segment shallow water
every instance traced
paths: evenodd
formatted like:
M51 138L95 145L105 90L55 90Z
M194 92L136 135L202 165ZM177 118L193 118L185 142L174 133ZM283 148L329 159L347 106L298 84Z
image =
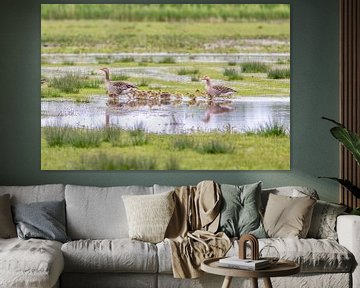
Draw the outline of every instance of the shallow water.
M189 133L196 131L208 132L214 130L221 131L230 130L240 132L257 129L261 125L270 122L279 122L290 132L290 97L243 97L235 99L212 102L199 98L195 102L188 98L184 98L180 100L173 98L158 102L124 101L114 104L108 103L107 97L101 96L92 96L90 103L77 103L70 101L42 101L41 106L42 117L41 122L42 127L49 126L68 126L78 128L100 128L108 126L114 126L126 129L142 128L149 132L170 134Z

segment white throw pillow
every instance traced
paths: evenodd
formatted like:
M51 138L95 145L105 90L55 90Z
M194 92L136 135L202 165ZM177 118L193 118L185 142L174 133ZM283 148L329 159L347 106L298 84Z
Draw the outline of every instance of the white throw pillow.
M161 242L164 238L165 233L173 213L175 205L175 202L173 196L174 191L152 195L126 195L122 196L126 212L129 229L129 238L154 243Z

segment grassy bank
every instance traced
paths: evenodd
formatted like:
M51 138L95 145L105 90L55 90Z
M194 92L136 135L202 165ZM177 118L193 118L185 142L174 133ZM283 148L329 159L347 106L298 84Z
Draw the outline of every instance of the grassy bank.
M146 62L146 68L161 68L163 72L169 73L175 76L186 76L188 80L180 81L167 80L165 76L163 79L145 76L133 77L127 75L126 70L111 74L111 79L116 80L124 80L138 85L140 90L152 90L156 91L160 90L175 94L191 96L205 96L204 87L204 82L199 80L202 75L207 75L214 79L214 84L218 81L227 81L227 85L238 91L233 97L244 96L279 96L290 95L290 82L288 78L290 76L288 64L282 65L275 64L275 67L285 67L283 68L276 68L277 74L272 74L275 70L268 64L259 63L255 65L251 63L238 64L220 63L183 63L179 67L179 63L165 64L150 62ZM88 76L79 76L75 74L69 73L57 78L47 78L43 76L46 82L41 86L41 95L43 99L52 100L56 98L64 98L76 101L83 102L87 100L89 96L93 95L106 94L103 82L103 74L98 71L101 64L88 67L93 67ZM109 67L118 68L141 67L142 63L132 62L111 63ZM271 79L270 75L275 75L277 79ZM41 67L52 67L45 64ZM284 70L287 73L280 73Z
M41 143L41 169L46 170L140 170L213 170L290 170L290 137L285 134L276 132L264 134L264 129L249 133L222 133L218 132L204 133L195 133L188 135L168 135L145 133L139 130L131 131L126 131L115 129L110 129L90 131L68 128L43 128Z
M183 23L169 22L121 22L113 20L42 20L41 27L41 35L42 53L81 53L100 52L104 53L129 52L165 52L209 53L214 52L220 53L243 52L289 52L290 27L288 19L274 22L259 21L255 22L202 22L198 23L188 22ZM250 42L246 39L256 39Z
M186 4L181 5L177 4L153 4L149 5L143 4L120 4L116 5L102 4L42 4L41 7L41 15L43 19L77 19L111 19L123 21L188 21L192 20L199 21L205 20L220 21L243 20L269 20L288 19L290 16L290 5L278 4L265 5L249 4L236 5Z

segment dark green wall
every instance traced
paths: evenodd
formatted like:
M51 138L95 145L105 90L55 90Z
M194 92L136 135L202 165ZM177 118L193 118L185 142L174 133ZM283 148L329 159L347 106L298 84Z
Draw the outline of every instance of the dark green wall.
M242 184L262 180L265 187L284 185L307 185L315 187L324 200L338 201L338 186L332 182L317 179L318 175L338 175L338 147L328 131L330 125L319 118L324 115L338 119L338 76L339 72L338 19L338 0L305 0L291 1L291 67L292 71L291 88L291 171L226 171L128 172L119 171L109 172L58 171L40 171L40 3L51 3L52 1L27 0L2 0L0 7L0 65L1 69L0 120L0 185L23 185L45 183L66 183L103 186L140 184L149 185L155 183L177 185L195 183L204 179L213 179L222 183ZM226 3L277 3L281 1L234 1ZM93 1L75 1L85 3L96 3ZM107 1L107 3L122 3L119 1ZM161 1L166 4L171 1Z

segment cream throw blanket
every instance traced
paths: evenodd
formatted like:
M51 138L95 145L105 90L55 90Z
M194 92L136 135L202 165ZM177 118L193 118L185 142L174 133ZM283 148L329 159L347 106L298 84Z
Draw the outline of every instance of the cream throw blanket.
M184 186L176 188L174 193L175 201L175 208L173 216L168 226L165 236L170 245L172 253L172 262L173 274L175 278L199 278L202 274L200 267L202 261L209 258L224 256L231 246L231 240L222 232L215 233L218 227L221 207L221 191L219 185L212 181L202 181L196 187L192 186Z

